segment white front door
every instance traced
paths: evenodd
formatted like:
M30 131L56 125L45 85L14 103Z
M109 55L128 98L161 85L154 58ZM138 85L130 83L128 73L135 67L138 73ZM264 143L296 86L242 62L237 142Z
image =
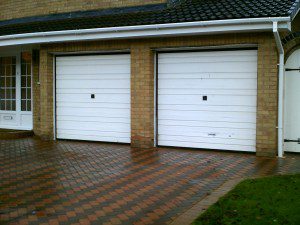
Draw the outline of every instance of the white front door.
M284 130L285 142L284 146L284 150L288 152L300 152L300 50L297 50L289 57L286 64L285 81L285 108L284 112L285 116L284 125L285 123Z
M164 53L158 54L158 145L165 146L202 148L209 149L247 151L256 152L256 123L257 101L257 50L238 50L236 51L215 51L172 53Z
M9 55L0 55L0 129L9 129L28 130L32 130L33 126L32 121L32 87L31 79L32 71L32 64L31 62L32 58L30 52L22 52L24 53Z
M72 139L94 141L129 143L131 139L130 108L130 54L116 54L114 55L69 56L56 57L56 137L60 139Z

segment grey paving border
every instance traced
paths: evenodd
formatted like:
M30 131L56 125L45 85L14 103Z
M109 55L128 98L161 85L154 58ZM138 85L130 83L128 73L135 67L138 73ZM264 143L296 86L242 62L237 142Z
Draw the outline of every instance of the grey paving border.
M246 178L235 178L225 182L220 187L215 190L209 195L205 197L191 208L189 209L174 220L170 225L189 225L200 215L205 212L206 209L218 201L218 199L226 194L231 190L240 182Z

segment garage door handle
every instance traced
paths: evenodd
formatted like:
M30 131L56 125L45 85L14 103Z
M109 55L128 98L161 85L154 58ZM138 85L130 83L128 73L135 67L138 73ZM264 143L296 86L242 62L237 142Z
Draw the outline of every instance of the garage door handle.
M208 136L216 136L216 133L209 133Z

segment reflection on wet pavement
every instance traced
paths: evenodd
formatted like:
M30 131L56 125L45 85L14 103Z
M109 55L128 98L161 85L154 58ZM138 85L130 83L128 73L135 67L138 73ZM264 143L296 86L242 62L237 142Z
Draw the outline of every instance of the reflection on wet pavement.
M251 154L189 150L168 149L150 150L132 149L126 145L64 141L54 142L46 142L31 138L16 140L0 141L0 224L134 224L168 224L179 215L188 209L227 180L236 177L246 177L254 175L265 175L300 172L300 155L288 155L285 159L267 158L258 158Z

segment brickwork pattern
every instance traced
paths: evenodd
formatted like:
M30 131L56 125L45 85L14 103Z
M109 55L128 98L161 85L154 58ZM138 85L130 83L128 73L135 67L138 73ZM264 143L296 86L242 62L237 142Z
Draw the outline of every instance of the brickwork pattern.
M19 0L0 0L0 21L5 20L26 17L52 14L69 12L80 11L101 9L118 7L135 6L139 5L152 4L165 3L167 0L96 0L52 0L26 0L26 2Z
M55 224L59 225L76 224L128 224L133 225L162 224L169 224L176 218L230 179L245 178L251 176L269 175L281 173L300 173L299 155L291 155L284 159L256 157L251 154L246 154L205 151L191 151L168 149L150 150L137 150L127 145L115 145L107 144L63 141L55 142L29 138L16 140L0 141L0 224L34 225Z
M131 70L131 89L132 145L135 147L153 147L154 133L154 49L172 47L188 47L217 46L243 44L257 44L258 48L258 93L257 126L257 155L262 155L275 156L277 151L277 81L277 67L278 57L275 43L272 34L239 34L169 38L132 40L102 41L91 42L69 43L45 45L41 46L40 60L41 64L40 71L41 78L40 93L40 116L35 115L33 120L41 119L40 127L35 126L33 130L40 130L41 137L52 139L53 135L53 56L50 52L82 52L101 51L130 50L132 63Z

